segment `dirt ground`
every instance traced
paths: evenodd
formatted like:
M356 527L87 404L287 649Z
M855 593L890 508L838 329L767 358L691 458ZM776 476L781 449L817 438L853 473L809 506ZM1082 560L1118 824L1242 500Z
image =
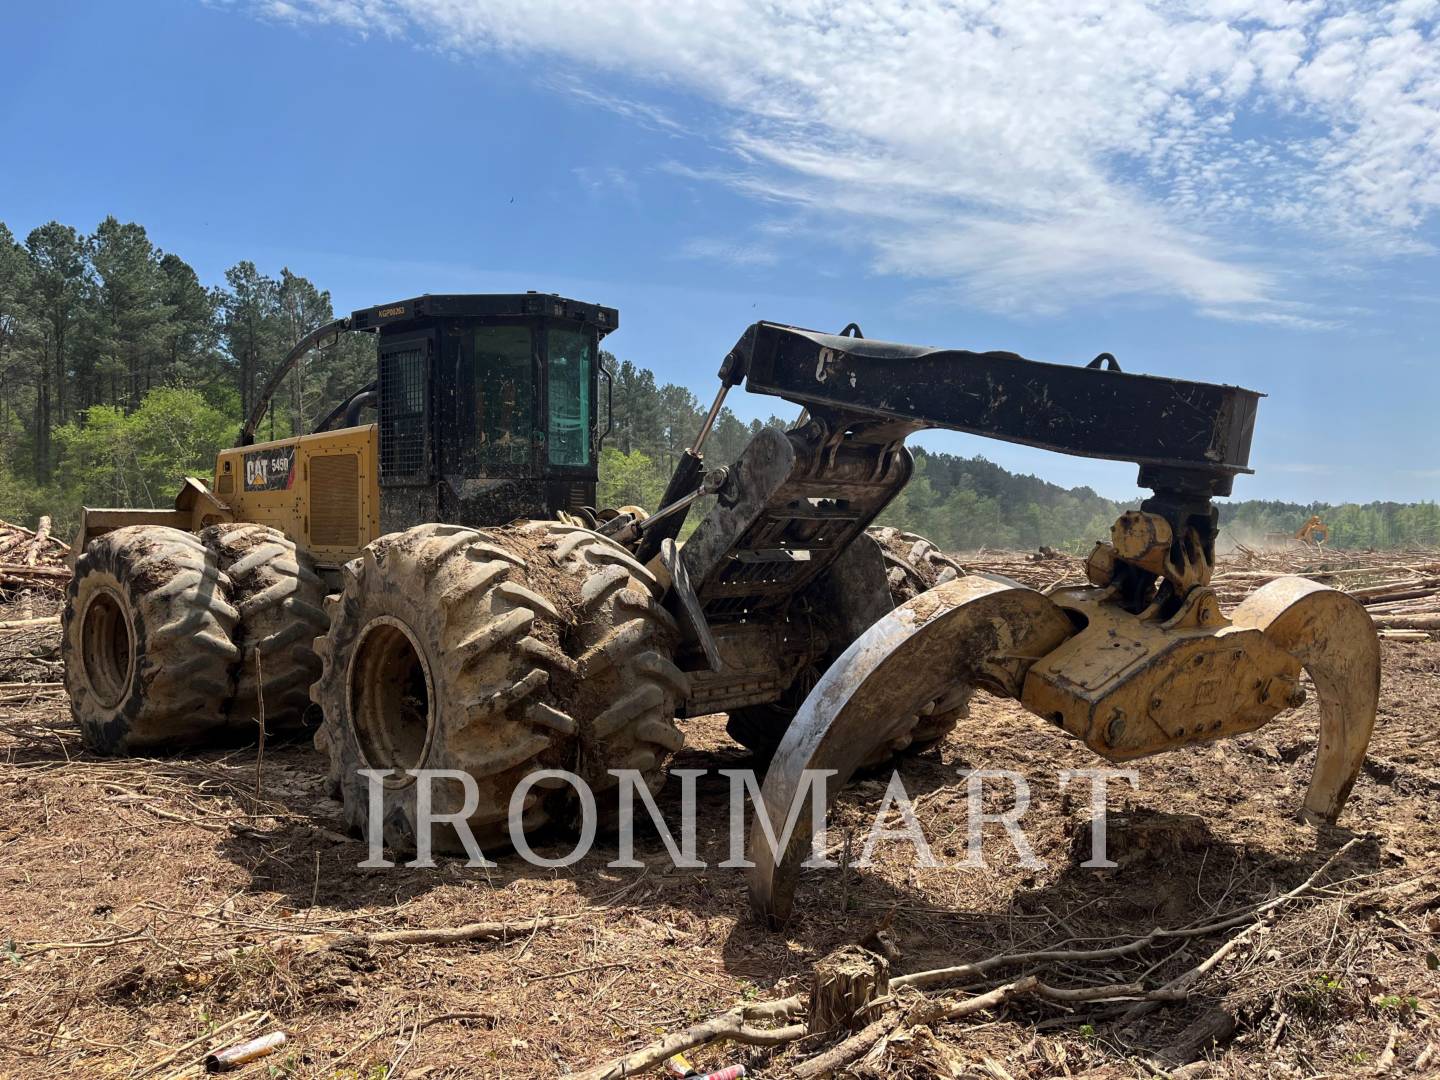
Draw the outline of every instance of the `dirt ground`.
M809 873L801 882L797 916L782 934L764 931L750 918L741 871L716 867L727 855L728 781L714 770L749 765L716 716L687 724L688 745L672 767L711 770L699 780L701 870L674 870L653 831L637 844L642 869L608 868L617 850L606 838L572 868L545 870L506 855L489 871L443 860L435 869L363 868L364 844L339 832L339 807L324 795L321 758L308 746L253 748L164 759L100 759L84 752L60 690L54 630L0 634L0 1076L198 1077L204 1053L277 1028L289 1034L286 1047L236 1074L249 1077L552 1077L585 1070L731 1006L804 990L814 961L890 920L900 973L1055 946L1082 950L1122 944L1157 928L1208 924L1298 886L1350 839L1361 838L1302 898L1274 909L1178 1001L1138 1016L1133 1002L1058 1003L1030 997L893 1040L856 1066L861 1075L911 1077L1152 1077L1151 1058L1198 1022L1233 1016L1236 1026L1184 1076L1440 1075L1435 1005L1440 921L1440 642L1385 642L1381 713L1364 772L1339 828L1319 832L1294 821L1314 758L1318 725L1313 700L1254 735L1139 762L1139 790L1112 785L1111 869L1090 869L1085 795L1059 796L1056 771L1099 764L1089 753L1010 703L984 698L947 742L898 769L940 868L918 868L908 844L880 843L871 868ZM1034 801L1023 822L1043 869L1025 869L999 826L985 829L986 869L960 869L967 839L964 769L1011 768L1029 779ZM1047 983L1070 987L1132 981L1156 987L1208 957L1244 927L1171 939L1121 957L1037 966ZM697 1067L745 1063L753 1077L781 1077L826 1046L808 1038L778 1051L726 1044L692 1053ZM831 822L837 848L848 831L857 854L886 789L885 775L866 778L845 790ZM479 920L509 921L517 929L498 940L403 946L369 937L396 928L443 928ZM1024 972L1018 968L953 989L976 994ZM671 822L679 821L678 783L672 779L660 801ZM549 836L536 850L553 858L569 850L569 840ZM1009 802L998 787L985 800L993 812Z

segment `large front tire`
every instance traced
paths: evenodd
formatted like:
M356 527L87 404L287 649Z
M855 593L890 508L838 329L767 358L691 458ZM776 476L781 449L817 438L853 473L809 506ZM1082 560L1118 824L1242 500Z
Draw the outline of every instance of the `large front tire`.
M344 592L330 600L330 632L315 642L324 670L312 693L326 715L316 745L329 754L332 782L343 800L347 823L359 832L370 829L370 786L362 770L392 770L381 786L381 829L386 844L400 851L414 850L418 833L415 769L454 769L471 777L479 800L464 819L483 849L506 844L513 828L527 833L550 821L568 822L575 794L564 780L547 779L529 789L512 824L509 813L512 795L525 776L540 769L575 771L595 790L612 785L609 768L636 768L652 787L663 777L663 758L679 745L672 719L681 676L668 659L673 628L647 588L634 588L647 574L622 549L586 530L554 523L534 523L519 529L480 531L433 523L381 538L346 568ZM451 779L434 786L433 814L462 811L463 784ZM441 824L430 831L432 851L464 852L459 832Z
M323 671L311 694L325 716L315 744L329 755L331 783L339 789L348 826L365 834L370 827L369 781L361 770L383 770L381 830L386 844L399 851L415 850L417 831L417 779L409 770L442 769L464 771L474 782L479 801L464 819L482 847L505 842L510 793L529 771L566 766L564 738L573 733L573 720L554 706L554 688L572 678L569 661L556 647L561 617L552 603L526 586L523 559L472 529L431 523L379 538L345 568L343 593L328 599L330 631L314 643ZM433 813L444 814L464 810L462 785L451 780L433 785ZM524 811L524 827L535 829L551 817L553 790L533 789ZM458 834L449 827L431 831L434 850L463 851Z
M68 590L61 627L66 690L87 747L108 754L172 749L201 743L223 732L239 651L232 638L239 615L231 600L231 585L210 551L193 535L173 528L141 525L122 528L95 538L78 558Z

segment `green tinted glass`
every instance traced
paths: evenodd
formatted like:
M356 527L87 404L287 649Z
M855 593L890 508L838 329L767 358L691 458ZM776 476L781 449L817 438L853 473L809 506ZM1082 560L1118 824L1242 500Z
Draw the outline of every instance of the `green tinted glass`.
M549 415L548 430L549 464L562 466L585 466L590 465L592 338L586 331L552 328L548 332L548 383Z
M484 464L525 464L530 461L533 429L532 354L531 329L521 326L492 326L479 329L474 334L474 353L477 431L475 440L480 462Z

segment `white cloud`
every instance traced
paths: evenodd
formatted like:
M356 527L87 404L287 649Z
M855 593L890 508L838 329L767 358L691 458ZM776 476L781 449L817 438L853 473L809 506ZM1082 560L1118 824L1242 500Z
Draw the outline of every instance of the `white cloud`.
M572 173L583 186L592 192L599 194L617 192L633 203L638 197L638 189L636 183L626 171L616 166L578 166L571 169Z
M1408 0L1347 10L1321 0L1004 0L794 0L669 0L258 0L257 9L274 17L402 32L449 49L558 57L586 76L562 89L653 127L679 133L681 124L654 103L594 89L610 73L660 89L678 89L719 106L729 167L674 163L670 171L728 184L757 198L788 204L871 253L877 270L927 280L996 309L1048 310L1132 293L1178 297L1220 317L1301 326L1332 325L1294 307L1292 263L1316 263L1319 249L1345 260L1428 250L1419 231L1440 207L1440 40L1436 0Z
M603 93L571 77L554 78L550 85L585 103L606 109L624 117L642 126L674 134L682 133L685 128L666 111L651 104L612 94Z
M763 243L708 237L697 237L689 240L682 247L680 253L683 257L717 260L741 267L775 265L779 260L778 253L771 247Z
M252 0L252 5L262 16L279 21L299 23L328 23L342 26L367 36L374 31L389 36L399 35L404 29L407 21L404 9L388 0Z

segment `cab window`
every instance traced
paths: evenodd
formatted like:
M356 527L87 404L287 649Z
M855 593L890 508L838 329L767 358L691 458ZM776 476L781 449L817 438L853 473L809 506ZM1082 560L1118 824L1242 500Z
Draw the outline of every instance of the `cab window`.
M571 330L551 327L548 332L548 461L552 466L589 466L591 460L593 334L584 330Z
M529 464L533 435L532 348L532 331L526 326L491 326L475 330L473 343L476 416L475 446L480 464Z

